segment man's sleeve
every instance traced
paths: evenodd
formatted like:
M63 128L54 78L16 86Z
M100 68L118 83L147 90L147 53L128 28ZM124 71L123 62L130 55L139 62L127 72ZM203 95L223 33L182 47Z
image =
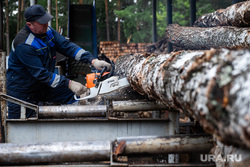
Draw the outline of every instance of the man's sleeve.
M70 58L74 58L72 59L77 60L86 63L91 63L94 58L92 54L88 51L86 51L82 48L79 46L68 40L63 36L59 34L59 33L52 29L52 30L54 37L54 41L56 46L56 50L62 54Z
M26 69L32 76L33 77L40 82L50 86L51 87L68 87L69 81L65 76L60 75L50 72L45 68L44 68L40 58L38 56L35 50L30 46L23 44L20 47L20 45L15 48L16 55L17 55L19 59L23 64Z

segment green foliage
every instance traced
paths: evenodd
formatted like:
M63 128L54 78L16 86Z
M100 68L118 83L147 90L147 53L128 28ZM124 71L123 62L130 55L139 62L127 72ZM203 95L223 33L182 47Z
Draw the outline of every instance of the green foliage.
M210 0L197 0L196 3L196 9L197 7L196 15L196 19L201 16L207 13L210 13L215 11L217 9L211 4Z
M117 21L119 16L121 19L121 42L124 44L131 35L131 42L152 42L152 0L120 0L121 4L121 9L118 9L117 4L117 0L109 0L108 3L109 27L110 31L110 39L113 41L117 40ZM173 22L182 26L189 26L190 14L190 7L189 0L173 0ZM232 4L232 0L217 1L219 0L196 0L196 19L203 14L210 13L220 8L226 8ZM105 6L105 0L96 0L96 8L97 38L98 42L107 40ZM160 40L164 38L165 30L167 26L166 19L167 21L167 0L157 0L157 10L156 14L157 18L157 39ZM14 38L17 31L17 18L18 0L9 0L9 21L10 43ZM68 11L68 1L62 0L58 0L58 20L59 24L63 29L63 35L67 37ZM37 0L37 4L41 5L47 9L47 1L41 0ZM55 0L52 0L51 11L52 9L52 15L55 16ZM94 0L83 0L83 4L92 4ZM52 21L52 27L56 29L56 18L54 17ZM71 4L78 4L80 0L71 0ZM28 0L26 0L24 8L25 9L30 5ZM22 27L25 23L23 15L23 11L22 16L24 21L23 20Z
M118 17L122 18L124 34L128 39L131 35L132 37L131 41L137 43L140 42L149 42L151 41L152 29L152 4L148 1L142 0L138 0L138 2L131 5L124 9L119 11L115 10L115 14L116 13Z
M167 21L166 23L167 17L167 11L164 3L160 2L159 2L157 7L158 9L157 14L156 12L157 20L157 30L158 40L160 40L164 38L165 34L165 30L167 26Z
M172 8L173 6L173 23L176 23L182 26L188 26L189 24L190 11L190 7L189 0L174 0L173 3Z

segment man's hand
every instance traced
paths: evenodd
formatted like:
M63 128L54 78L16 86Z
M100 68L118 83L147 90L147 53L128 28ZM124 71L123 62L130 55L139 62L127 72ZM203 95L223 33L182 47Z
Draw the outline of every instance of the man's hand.
M85 86L78 82L76 82L72 80L69 82L69 89L73 92L78 96L82 95L83 94L87 91L87 88Z
M93 66L98 70L101 70L105 67L107 67L107 71L110 71L111 69L111 64L107 63L107 62L102 60L94 59L92 62Z

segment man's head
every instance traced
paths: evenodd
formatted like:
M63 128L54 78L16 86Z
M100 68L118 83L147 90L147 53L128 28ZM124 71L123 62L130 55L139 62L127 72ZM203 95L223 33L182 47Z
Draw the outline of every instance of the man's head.
M45 24L49 22L53 17L53 16L46 12L44 8L40 5L33 5L29 7L28 7L25 12L24 15L27 22L31 22L35 21L41 24Z
M27 24L33 33L38 34L42 34L46 33L48 25L48 23L53 17L53 16L46 12L44 8L40 5L33 5L26 9L26 10L24 14L25 18L27 22Z

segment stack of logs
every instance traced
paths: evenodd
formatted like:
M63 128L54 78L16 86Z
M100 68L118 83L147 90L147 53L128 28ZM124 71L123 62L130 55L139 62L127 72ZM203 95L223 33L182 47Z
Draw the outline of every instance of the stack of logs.
M225 9L220 9L212 13L209 13L202 16L196 21L193 27L182 27L176 24L169 25L166 29L165 37L166 38L151 45L149 45L147 49L155 53L166 53L167 49L166 50L167 42L169 42L173 44L174 51L183 50L204 50L212 48L216 49L225 48L233 49L236 48L248 48L250 45L249 29L250 23L250 1L246 1L231 6Z
M216 153L226 158L227 154L231 155L233 154L242 156L241 162L226 161L220 161L216 162L216 166L249 166L250 158L250 55L250 1L245 1L233 5L225 9L218 10L200 17L195 23L194 27L182 27L176 24L170 25L166 28L166 38L150 46L154 54L150 53L129 55L122 57L117 60L116 65L120 67L115 73L126 76L134 90L155 100L163 103L167 106L194 118L200 123L207 132L213 135L218 143L222 142ZM163 54L166 49L164 46L166 42L172 43L177 52L173 52L169 54Z
M147 43L139 43L121 44L120 42L116 41L101 41L100 44L99 52L102 54L106 54L105 55L110 58L109 59L114 61L115 62L118 57L125 55L138 53L142 53L146 51Z

